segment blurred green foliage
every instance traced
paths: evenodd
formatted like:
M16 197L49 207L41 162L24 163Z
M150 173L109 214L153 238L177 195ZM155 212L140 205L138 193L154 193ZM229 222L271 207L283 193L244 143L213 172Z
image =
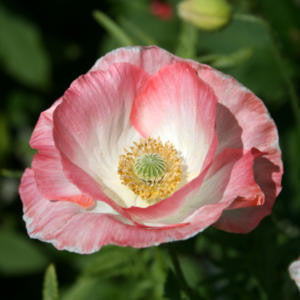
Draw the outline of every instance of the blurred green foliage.
M50 63L46 52L41 42L41 34L35 26L20 16L0 7L0 61L4 69L7 73L21 82L27 85L39 88L45 88L49 83Z
M43 254L37 246L31 243L29 238L22 235L18 233L8 230L2 228L0 231L0 272L4 274L11 275L16 275L27 274L43 270L46 264L47 260L46 256Z
M204 32L181 20L176 13L177 0L166 1L173 7L173 17L164 21L150 12L150 0L136 0L86 1L78 4L70 0L60 1L23 2L3 0L0 5L0 71L1 86L0 117L0 249L1 299L58 299L58 285L60 299L72 300L91 299L124 299L128 300L159 299L190 299L192 289L196 299L263 299L297 299L299 295L295 285L288 276L287 266L300 255L300 195L299 191L300 165L299 155L300 149L298 88L300 80L300 1L283 0L240 0L230 0L233 10L232 20L225 28L215 32ZM120 248L113 246L104 247L100 252L87 256L82 256L57 250L51 246L28 238L22 218L22 208L17 193L19 173L29 165L34 153L27 144L40 112L47 107L64 92L73 79L87 71L98 57L115 48L130 44L155 44L179 55L210 64L235 77L264 100L272 116L278 125L285 168L282 192L277 200L272 215L264 220L255 231L246 235L228 234L211 228L189 240L145 249ZM181 280L169 254L170 250L178 253L177 267L183 271ZM54 264L45 269L50 262Z

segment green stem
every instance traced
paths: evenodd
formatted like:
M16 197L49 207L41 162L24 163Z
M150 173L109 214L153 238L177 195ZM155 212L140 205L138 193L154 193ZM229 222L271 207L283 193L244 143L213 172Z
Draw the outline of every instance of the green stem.
M175 273L177 277L178 283L179 284L181 288L190 299L200 299L196 292L190 287L185 278L182 270L180 264L178 257L172 246L168 247L169 253L174 267Z
M24 172L20 171L5 169L1 169L0 172L0 176L12 178L15 178L20 179L22 175L22 173Z
M134 44L133 40L129 37L125 31L115 22L109 17L102 12L98 10L94 10L93 15L94 19L102 26L119 42L121 46L129 46Z
M140 28L136 25L128 20L124 18L121 18L120 20L128 29L136 37L141 41L143 45L149 46L156 45L159 43L157 42L149 36Z
M188 58L193 59L196 57L197 47L197 42L198 32L197 28L193 25L183 21L181 27L181 31L180 31L176 49L175 52L176 55L184 58Z

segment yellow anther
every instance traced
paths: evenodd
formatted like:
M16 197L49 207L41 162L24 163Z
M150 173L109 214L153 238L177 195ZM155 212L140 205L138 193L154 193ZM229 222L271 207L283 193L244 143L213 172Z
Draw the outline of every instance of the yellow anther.
M120 156L119 160L118 173L123 184L129 187L132 191L150 204L155 203L171 195L176 189L183 178L182 167L182 160L178 152L170 142L163 143L158 139L149 138L145 139L142 139L138 142L134 142L129 151L126 149L126 153Z

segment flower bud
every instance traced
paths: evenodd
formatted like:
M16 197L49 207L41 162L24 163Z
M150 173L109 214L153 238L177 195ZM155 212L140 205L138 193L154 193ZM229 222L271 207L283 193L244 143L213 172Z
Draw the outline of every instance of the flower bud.
M192 23L201 29L206 30L216 30L227 24L229 22L231 13L231 8L229 4L224 0L186 0L179 3L178 8L178 12L179 16L188 22Z
M163 2L156 0L155 0L151 2L150 9L151 14L163 20L169 20L172 18L173 14L172 6L168 3L167 2Z

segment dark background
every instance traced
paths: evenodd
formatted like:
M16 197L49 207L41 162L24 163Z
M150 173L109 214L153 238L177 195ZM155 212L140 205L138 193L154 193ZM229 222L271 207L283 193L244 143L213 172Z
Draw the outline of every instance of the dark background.
M233 13L228 26L213 32L206 32L182 23L176 12L176 0L166 2L173 10L172 18L164 21L150 11L150 1L145 0L79 1L21 1L3 0L0 4L0 82L1 89L0 116L0 258L1 299L41 299L44 273L49 263L54 263L58 277L60 298L68 299L188 299L185 292L178 283L169 255L170 251L177 251L187 283L199 294L199 299L298 299L298 292L287 271L288 265L300 255L300 210L299 175L300 163L299 106L298 97L300 54L300 2L288 0L244 0L228 1L232 6ZM232 75L257 94L264 102L278 126L285 168L282 191L276 202L272 216L267 217L253 232L247 235L230 234L211 228L189 240L141 250L110 246L93 255L83 256L57 250L50 245L28 238L22 218L22 206L17 192L20 174L30 163L34 152L28 144L31 133L40 113L51 105L66 89L75 78L88 71L97 58L109 51L124 44L93 19L92 12L98 9L114 20L135 44L156 44L172 52L210 64L224 72Z

